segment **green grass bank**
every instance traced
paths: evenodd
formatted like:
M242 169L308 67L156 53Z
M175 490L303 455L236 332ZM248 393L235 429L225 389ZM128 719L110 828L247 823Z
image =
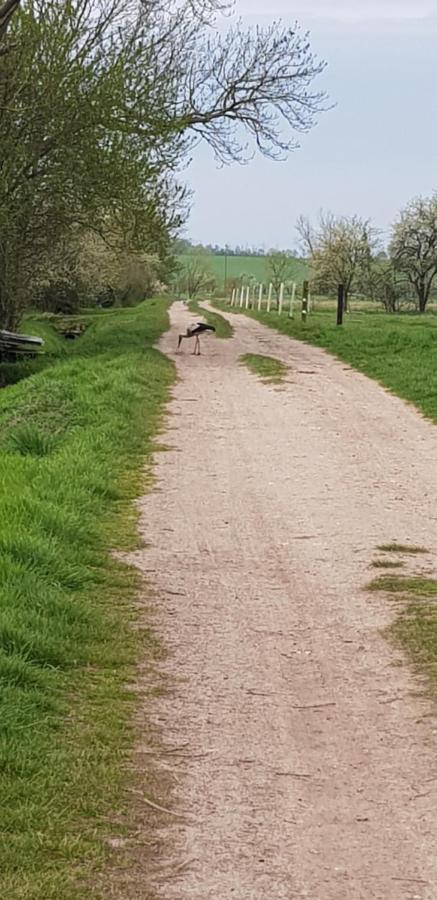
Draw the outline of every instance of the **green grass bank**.
M123 760L132 740L130 725L134 697L125 687L139 654L156 652L151 634L131 627L134 617L132 602L139 584L138 575L112 558L109 548L128 549L137 541L132 499L144 490L144 464L151 459L152 445L175 374L173 365L152 346L168 325L166 301L154 300L135 308L88 316L89 326L83 337L68 345L51 333L51 365L0 392L0 749L0 895L11 900L98 900L88 877L105 862L105 838L118 833L114 821L122 821ZM24 323L24 330L34 331L39 321Z

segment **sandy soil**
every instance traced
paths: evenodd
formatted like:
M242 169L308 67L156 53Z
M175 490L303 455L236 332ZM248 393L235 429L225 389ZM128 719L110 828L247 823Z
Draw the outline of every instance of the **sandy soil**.
M437 900L437 726L430 703L420 695L420 684L380 632L395 615L390 602L362 590L375 572L369 568L378 544L393 540L437 548L437 430L410 407L322 351L291 340L241 316L231 316L236 330L233 340L204 339L200 358L191 355L188 341L176 357L176 336L193 317L178 303L172 309L172 330L163 338L162 349L177 361L179 375L164 441L173 448L156 456L157 491L142 500L142 532L149 545L134 558L160 596L155 609L156 629L169 653L161 666L170 689L153 703L154 720L164 739L163 767L172 772L173 789L158 801L182 815L161 817L159 835L167 851L153 875L140 869L122 896L166 900L406 900ZM249 351L273 355L290 365L289 379L281 389L265 385L238 363L239 354ZM434 570L434 553L409 562L410 569Z

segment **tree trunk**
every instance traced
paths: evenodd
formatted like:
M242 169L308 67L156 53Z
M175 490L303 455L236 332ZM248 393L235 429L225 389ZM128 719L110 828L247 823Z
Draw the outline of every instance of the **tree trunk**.
M0 277L0 329L10 330L11 331L16 330L20 317L20 309L18 301L17 303L18 288L11 290Z
M429 290L427 290L427 286L424 282L420 282L416 287L418 297L418 301L419 313L423 314L426 310L427 303L429 295Z

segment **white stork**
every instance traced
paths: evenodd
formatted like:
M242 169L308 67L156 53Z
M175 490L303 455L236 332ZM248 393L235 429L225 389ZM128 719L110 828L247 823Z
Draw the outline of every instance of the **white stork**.
M179 335L177 350L178 352L183 339L196 337L193 355L200 355L200 343L199 334L210 331L215 332L215 327L201 322L199 322L194 325L188 327L185 333Z

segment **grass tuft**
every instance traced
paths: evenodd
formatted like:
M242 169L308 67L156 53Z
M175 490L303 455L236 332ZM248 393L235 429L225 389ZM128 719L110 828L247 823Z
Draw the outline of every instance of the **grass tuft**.
M392 569L404 567L405 563L404 562L397 560L399 561L381 559L377 559L371 562L371 567L376 568Z
M421 674L425 676L432 694L435 694L437 687L437 610L435 606L425 603L418 603L414 601L408 604L388 631L389 636L403 649L412 663Z
M420 546L408 545L393 542L391 543L383 544L378 546L377 549L382 552L395 553L416 555L421 554L427 554L429 551L424 547Z
M46 456L55 450L57 443L56 436L50 433L44 431L32 424L23 424L14 429L9 432L6 447L24 456L28 455L38 457Z
M373 580L366 588L371 591L381 591L391 593L400 593L419 596L432 596L437 595L437 580L432 579L419 576L406 576L384 575Z
M278 384L282 382L288 372L288 368L284 363L277 359L272 357L248 353L240 356L240 361L261 378L264 383L271 384Z

